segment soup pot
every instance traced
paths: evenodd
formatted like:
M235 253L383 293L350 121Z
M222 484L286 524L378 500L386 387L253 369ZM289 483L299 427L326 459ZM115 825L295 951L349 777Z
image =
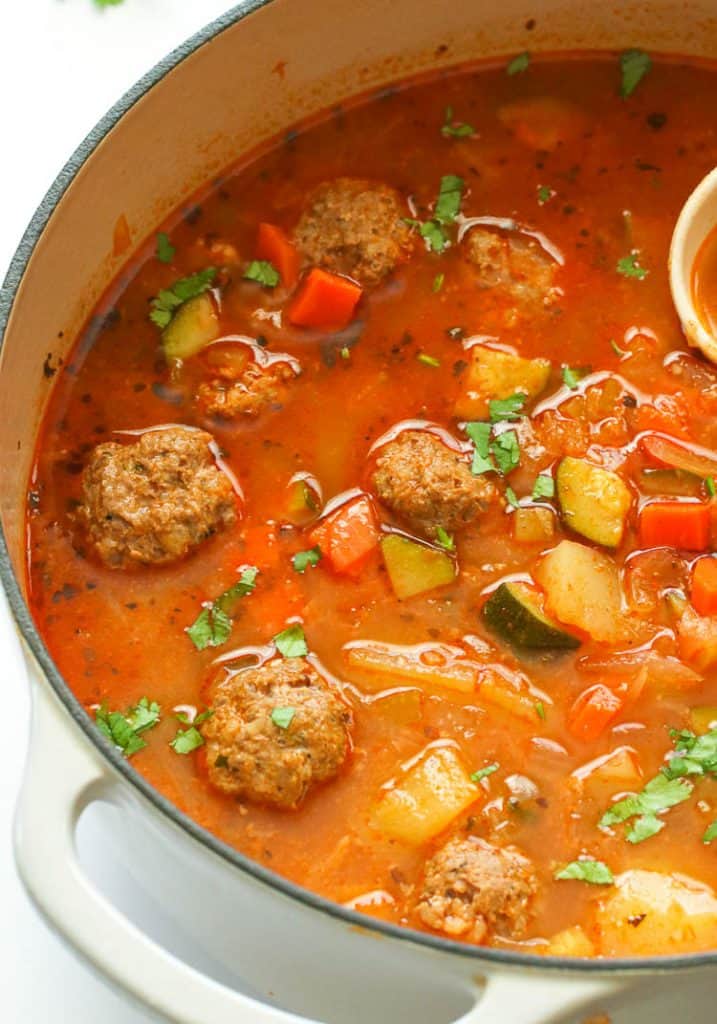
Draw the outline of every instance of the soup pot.
M34 701L31 750L17 817L17 861L28 892L52 926L98 971L160 1016L182 1024L298 1024L302 1021L441 1024L451 1021L522 1024L579 1019L608 1011L614 1021L656 1022L689 1012L691 1022L714 1019L710 991L717 979L717 953L634 961L576 962L468 946L380 922L305 891L223 844L162 797L102 738L59 674L26 607L24 512L35 436L53 377L103 289L159 221L232 160L305 116L363 90L375 90L401 77L482 57L526 51L644 48L704 57L717 54L717 21L714 0L654 0L595 5L575 0L517 0L448 4L433 0L308 0L246 0L162 61L109 112L75 153L46 196L18 248L0 297L2 419L0 423L0 462L2 538L0 573L28 655ZM88 806L97 807L113 851L141 887L212 970L191 966L139 928L94 885L77 856L75 834L79 817ZM224 981L229 970L249 981L239 988Z

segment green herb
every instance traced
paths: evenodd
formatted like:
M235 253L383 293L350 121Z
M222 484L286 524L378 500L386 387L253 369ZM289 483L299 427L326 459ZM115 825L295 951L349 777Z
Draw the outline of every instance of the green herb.
M617 272L626 277L641 280L647 276L648 270L638 264L638 255L636 251L632 251L629 255L618 260L616 267Z
M540 205L545 205L553 196L555 194L551 188L545 185L540 185L537 191L537 200Z
M613 351L618 357L624 357L627 353L618 346L614 339L610 339L610 345Z
M208 647L215 647L224 643L230 636L233 624L231 615L234 603L252 592L255 588L258 569L254 567L247 567L241 571L240 579L210 604L204 607L192 625L185 630L197 650L201 651Z
M626 839L632 844L638 844L652 837L660 832L665 826L665 822L656 816L648 814L637 818L632 826L626 832Z
M444 225L454 223L456 218L459 214L464 186L464 180L456 175L446 175L441 178L438 200L435 207L433 219Z
M642 79L650 70L652 62L648 54L637 49L631 49L622 53L620 57L621 77L621 97L626 98L632 94Z
M154 324L163 329L169 324L175 311L185 302L205 292L210 288L216 274L216 269L211 266L188 277L178 280L168 289L162 289L151 303L150 319Z
M195 725L191 724L188 728L178 730L170 745L176 753L186 755L202 746L205 742L203 737Z
M298 573L303 574L308 567L315 567L319 562L322 556L319 546L315 546L314 548L298 552L293 556L292 563L294 570Z
M554 497L555 491L555 484L552 476L545 474L540 474L535 481L532 493L532 499L549 498Z
M274 287L280 282L280 276L277 270L269 261L263 260L253 260L247 267L243 275L244 279L253 281L268 287Z
M454 539L452 535L447 532L442 526L438 525L436 529L436 541L441 547L448 551L453 551L455 547Z
M562 379L565 385L572 390L576 390L582 375L580 371L569 367L570 366L564 366L562 370Z
M299 624L292 624L273 638L276 647L283 657L287 658L300 657L305 656L308 652L308 648L302 626Z
M112 6L117 6L124 2L124 0L94 0L95 5L101 8Z
M609 867L600 861L588 859L582 859L571 862L554 874L555 880L578 880L597 885L612 885L615 879Z
M520 506L519 502L514 490L509 486L507 486L505 492L505 496L508 503L511 507L515 508L519 508Z
M168 264L172 262L176 251L174 246L170 243L168 235L163 232L158 232L156 240L156 256L159 261Z
M530 64L530 56L529 52L525 51L512 59L508 64L506 68L507 74L511 76L517 74L525 72Z
M626 833L626 838L632 843L639 843L656 834L663 828L665 823L656 815L690 798L693 791L693 784L682 778L669 778L665 773L660 773L648 782L639 793L627 797L614 804L604 813L599 822L599 827L607 827L637 818L633 825Z
M516 393L504 399L496 399L489 401L489 415L492 423L496 423L506 421L514 421L520 419L527 396L522 393Z
M675 754L663 769L663 774L670 779L680 778L689 775L703 776L708 775L717 775L717 727L699 736L688 730L672 730L671 735L673 739L675 748Z
M128 708L125 714L109 711L104 704L96 710L96 723L99 730L129 757L145 747L146 743L140 734L153 727L159 722L161 709L158 703L149 701L147 697L143 697L135 706Z
M496 471L496 467L490 456L490 439L492 428L490 423L479 421L473 421L465 424L465 430L474 445L474 449L471 470L472 474L477 476L490 471Z
M708 827L703 836L703 843L708 844L714 841L717 837L717 820Z
M715 479L711 476L705 477L704 483L708 496L713 497L717 494L717 489L715 485Z
M520 451L518 437L514 430L508 430L498 436L491 444L491 453L501 474L506 475L519 465L520 459Z
M544 704L542 701L537 701L534 706L538 718L544 721L546 720L546 712Z
M340 355L342 359L346 360L350 358L350 350L346 345L340 349Z
M416 357L418 361L424 365L434 368L438 368L441 364L439 359L428 354L424 353L419 353Z
M175 718L184 724L192 724L196 726L200 725L206 720L212 717L214 713L213 709L210 708L197 715L192 719L190 719L187 713L180 711L175 714Z
M445 108L445 114L444 123L441 129L441 134L445 137L451 137L460 138L469 136L474 134L474 128L470 125L466 123L454 121L452 108L450 106Z
M273 708L271 715L272 722L280 729L287 730L291 724L296 713L296 708L287 706Z
M435 294L440 291L444 283L445 277L444 273L438 273L434 279L432 289Z
M499 763L493 763L479 769L471 774L470 778L475 784L499 770Z

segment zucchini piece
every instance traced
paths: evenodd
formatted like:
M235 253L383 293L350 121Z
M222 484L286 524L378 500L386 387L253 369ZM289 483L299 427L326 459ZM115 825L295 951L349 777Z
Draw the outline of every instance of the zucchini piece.
M507 398L517 393L523 393L530 399L538 396L547 385L552 364L546 359L527 359L512 353L476 344L471 350L469 367L467 371L463 390L456 403L455 412L459 418L478 419L487 417L490 400Z
M444 552L409 539L398 534L389 534L380 541L381 549L390 580L397 598L402 600L453 582L456 574L455 564L452 558Z
M563 517L567 525L576 532L597 543L613 549L620 544L624 531L626 517L632 502L630 491L617 474L581 459L568 456L562 459L556 474L558 499Z
M177 309L169 323L162 333L162 344L165 357L168 362L183 361L197 354L211 342L217 339L220 333L219 322L212 297L207 292L186 301Z
M564 540L544 556L534 571L535 579L545 592L547 611L567 626L574 626L593 637L596 641L609 643L618 641L624 636L627 626L622 608L622 596L618 570L612 558L603 553L572 541Z
M549 618L542 610L540 596L536 588L522 582L504 582L493 592L483 607L483 618L490 629L511 645L528 649L555 650L577 649L580 645L580 640L566 631L555 621Z

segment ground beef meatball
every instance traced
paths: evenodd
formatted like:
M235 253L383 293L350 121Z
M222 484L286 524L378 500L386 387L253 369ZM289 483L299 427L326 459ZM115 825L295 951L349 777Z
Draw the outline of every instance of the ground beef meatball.
M351 712L304 658L271 661L260 667L243 670L222 680L215 688L212 700L214 714L203 727L206 747L208 773L211 784L226 794L286 809L297 808L313 784L327 781L336 775L347 757L350 747Z
M516 233L502 234L476 227L468 233L464 243L466 258L476 272L477 281L482 288L490 290L523 310L534 311L554 304L558 293L554 286L554 279L557 265L536 241Z
M413 245L412 231L403 219L409 213L400 194L389 186L359 179L339 178L322 184L313 192L294 232L294 240L305 261L351 277L366 287L377 284L409 256Z
M93 548L106 565L120 568L139 563L161 565L181 558L219 529L234 522L236 517L236 500L230 480L217 466L208 444L213 440L208 433L176 427L147 431L133 444L104 443L95 448L83 476L83 500L78 515Z
M233 419L243 417L254 418L267 409L280 407L289 381L295 377L296 372L288 362L277 362L265 367L251 363L239 373L231 367L217 369L215 378L199 385L197 393L197 403L206 414L224 419Z
M457 838L450 841L428 861L416 912L423 924L452 938L460 938L481 944L491 932L506 937L518 938L524 934L531 914L531 901L537 890L537 883L531 862L514 848L500 848L478 838Z
M393 512L415 530L433 538L439 526L451 533L473 519L495 496L495 488L482 477L473 476L464 458L457 452L447 447L437 436L421 431L405 431L382 448L376 462L373 483L380 500Z

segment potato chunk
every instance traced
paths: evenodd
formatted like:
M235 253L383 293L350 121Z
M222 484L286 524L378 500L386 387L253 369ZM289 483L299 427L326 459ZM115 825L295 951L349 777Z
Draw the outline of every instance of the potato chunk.
M464 379L462 391L456 402L455 413L458 418L481 419L488 415L489 400L507 398L517 393L524 393L528 399L536 397L546 388L550 373L551 365L547 359L527 359L513 353L476 344L471 350L469 366Z
M602 553L575 542L564 540L546 554L534 572L535 580L545 589L548 612L564 624L576 626L600 642L616 642L623 634L621 591L618 570L612 559Z

